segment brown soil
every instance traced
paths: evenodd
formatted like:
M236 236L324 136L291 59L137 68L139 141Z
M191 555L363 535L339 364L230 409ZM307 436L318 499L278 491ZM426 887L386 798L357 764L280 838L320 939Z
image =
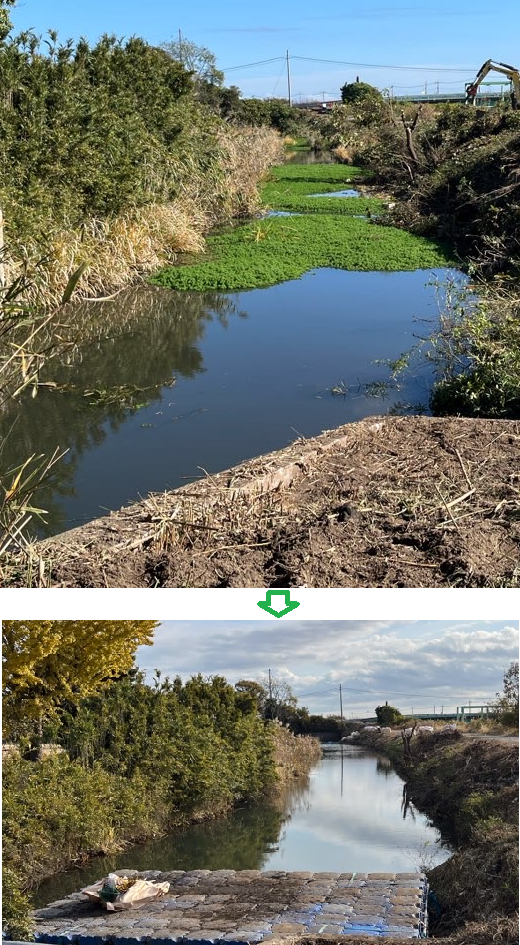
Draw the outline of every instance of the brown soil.
M416 417L383 417L347 425L310 440L299 440L287 449L263 456L179 490L160 494L35 546L31 579L26 573L11 581L41 586L90 587L471 587L519 586L520 572L520 422L514 421Z

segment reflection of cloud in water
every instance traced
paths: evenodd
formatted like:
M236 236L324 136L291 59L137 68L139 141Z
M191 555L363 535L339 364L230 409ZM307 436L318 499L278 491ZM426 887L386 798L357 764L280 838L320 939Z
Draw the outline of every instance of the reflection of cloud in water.
M343 796L341 796L341 750L325 754L325 758L311 776L307 807L296 810L291 823L291 830L307 835L307 843L315 850L320 847L340 849L352 855L363 857L368 848L377 849L377 855L387 863L394 862L397 853L406 849L410 851L419 850L427 841L435 851L437 832L432 829L423 815L417 813L416 820L411 818L403 819L401 808L403 783L393 770L386 769L384 779L377 771L378 758L368 752L349 748L343 752Z

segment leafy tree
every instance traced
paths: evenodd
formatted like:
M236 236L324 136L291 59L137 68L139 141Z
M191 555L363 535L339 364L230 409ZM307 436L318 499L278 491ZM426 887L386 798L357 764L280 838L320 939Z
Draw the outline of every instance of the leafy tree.
M4 723L9 737L15 737L21 733L26 722L55 717L60 706L66 703L76 704L84 697L99 690L113 679L131 670L137 646L151 644L156 621L50 621L25 621L3 620L3 697Z
M198 98L202 105L206 105L226 120L234 120L239 116L241 104L240 99L241 93L239 88L235 86L227 87L217 85L213 83L205 82L199 84L198 94Z
M400 710L390 705L389 706L387 701L384 706L378 706L375 710L378 723L385 726L400 725L404 722L404 718L400 712Z
M200 81L219 86L223 84L224 73L216 67L216 56L208 49L182 37L161 44L161 48L166 51L171 58L180 63L186 69L194 74Z
M343 104L357 104L369 102L383 102L384 100L380 91L375 87L367 83L357 81L352 83L345 83L340 90Z
M251 124L257 126L271 126L284 135L301 133L306 120L304 115L296 109L292 108L285 99L244 99L240 101L239 108L237 112L237 121L246 124Z
M263 716L267 694L265 686L256 681L243 679L245 680L240 680L234 685L238 693L242 693L252 699L256 705L259 711Z
M518 725L519 717L519 662L512 662L509 667L505 672L503 678L503 693L497 693L497 701L495 705L495 713L499 720L505 724L510 725Z
M0 42L8 35L12 27L12 24L9 17L9 12L8 8L13 7L15 3L15 0L0 0Z

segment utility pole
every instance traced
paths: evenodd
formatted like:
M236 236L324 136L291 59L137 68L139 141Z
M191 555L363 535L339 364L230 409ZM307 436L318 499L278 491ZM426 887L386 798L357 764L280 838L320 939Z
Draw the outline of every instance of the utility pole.
M342 695L342 686L340 683L339 688L340 708L340 715L342 722L343 720L343 714Z
M291 98L291 90L290 71L290 67L289 52L287 49L286 54L287 78L288 99L289 107L292 103Z
M271 701L272 699L272 684L271 675L271 671L269 668L268 672L269 682L269 697Z
M181 29L179 28L178 32L179 40L178 38L179 46L179 60L183 65L182 48L182 36Z

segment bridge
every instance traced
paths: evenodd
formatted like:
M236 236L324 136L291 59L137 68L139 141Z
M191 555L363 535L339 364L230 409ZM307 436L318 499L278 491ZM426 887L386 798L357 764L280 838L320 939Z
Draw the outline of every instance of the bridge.
M466 100L466 95L465 91L451 93L429 92L405 95L389 94L389 100L398 104L458 104L464 104ZM510 90L506 91L494 92L488 91L478 92L475 101L475 107L490 107L510 101ZM326 112L331 110L333 106L342 104L341 99L321 101L310 101L298 103L294 103L294 108L319 112Z
M378 939L393 936L407 940L422 938L427 935L427 904L428 886L425 876L419 873L312 872L201 870L168 872L120 870L118 874L169 884L168 892L136 909L108 912L79 892L35 911L35 941L52 945L193 945L254 945L265 941L277 945L289 936L333 934L354 942L362 934Z

